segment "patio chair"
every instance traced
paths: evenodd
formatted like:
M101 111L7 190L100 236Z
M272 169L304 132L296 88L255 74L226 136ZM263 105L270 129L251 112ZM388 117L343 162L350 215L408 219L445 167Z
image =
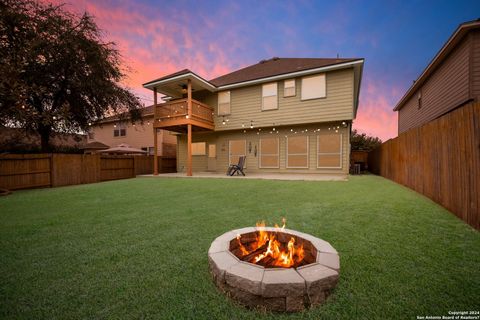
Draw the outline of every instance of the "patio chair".
M229 166L226 173L228 176L232 176L236 174L238 175L241 174L244 176L245 176L245 174L243 170L245 162L246 156L240 156L238 162L239 163L235 165L235 164Z

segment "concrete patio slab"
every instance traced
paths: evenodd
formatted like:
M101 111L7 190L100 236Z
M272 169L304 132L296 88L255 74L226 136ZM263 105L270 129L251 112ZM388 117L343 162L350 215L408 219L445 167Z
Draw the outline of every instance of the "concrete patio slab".
M334 174L330 175L326 174L310 173L249 173L245 176L228 176L224 174L219 173L207 172L196 172L190 177L186 176L186 173L166 173L155 176L151 174L149 175L139 175L139 177L180 178L213 178L236 179L253 179L270 180L315 181L348 181L348 175Z

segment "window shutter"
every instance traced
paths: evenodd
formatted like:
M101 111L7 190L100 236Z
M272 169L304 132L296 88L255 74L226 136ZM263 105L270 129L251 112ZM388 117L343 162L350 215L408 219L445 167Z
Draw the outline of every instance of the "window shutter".
M342 134L323 134L317 136L317 168L342 168Z
M218 95L218 115L227 115L231 113L231 107L230 109L231 104L230 95L230 91L225 91L223 92L219 92Z
M262 86L262 110L267 110L278 109L277 88L277 83L269 83L271 84L266 84Z
M301 99L304 100L320 98L326 97L326 78L324 73L319 75L311 76L302 78L301 93Z
M285 80L284 83L284 97L289 97L294 96L296 95L295 84L295 80L293 79L291 80Z

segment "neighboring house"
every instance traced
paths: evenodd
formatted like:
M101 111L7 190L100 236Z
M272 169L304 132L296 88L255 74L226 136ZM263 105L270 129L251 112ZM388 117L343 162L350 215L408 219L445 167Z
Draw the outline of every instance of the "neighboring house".
M420 126L472 101L479 101L480 95L480 20L477 20L461 24L406 93L395 107L393 111L398 111L398 130L399 134L412 128Z
M155 110L155 128L179 132L177 143L177 170L191 175L193 171L204 171L225 172L230 164L237 164L239 156L246 155L246 172L270 172L348 174L349 164L351 122L356 117L364 59L282 58L273 58L208 81L187 69L146 83L144 87L153 90ZM171 99L168 103L157 104L158 92Z
M153 105L142 109L142 114L143 124L139 122L133 124L127 119L120 120L118 116L108 117L94 124L88 134L88 142L99 142L112 147L122 144L127 144L131 147L144 150L153 156L154 148L153 123ZM163 130L158 130L158 141L160 142L158 146L158 156L175 156L176 136L170 132Z

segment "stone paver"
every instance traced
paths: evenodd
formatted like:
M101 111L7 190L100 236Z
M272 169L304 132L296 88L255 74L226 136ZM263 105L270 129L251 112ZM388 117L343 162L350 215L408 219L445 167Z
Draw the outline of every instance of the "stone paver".
M239 259L229 252L225 251L221 252L213 253L209 255L209 262L210 268L216 284L221 287L223 287L225 280L225 271L234 265L240 263Z
M289 312L297 312L301 311L305 309L304 296L287 296L286 299L286 311Z
M265 297L283 297L290 296L303 295L305 290L305 280L299 275L295 269L291 268L276 268L274 269L266 269L262 282L262 295Z
M340 263L338 254L334 253L325 253L321 252L317 254L317 262L323 265L338 271L340 268Z
M297 272L304 278L306 282L307 294L309 303L313 306L323 303L330 290L334 288L338 281L339 276L338 272L325 266L318 263L314 263L297 269Z
M236 236L236 234L231 232L228 232L216 238L212 243L209 249L208 254L224 251L228 251L229 249L230 240L234 237Z
M261 282L264 276L265 268L248 263L242 262L234 265L226 270L225 277L226 283L230 286L241 289L256 295L261 295Z

